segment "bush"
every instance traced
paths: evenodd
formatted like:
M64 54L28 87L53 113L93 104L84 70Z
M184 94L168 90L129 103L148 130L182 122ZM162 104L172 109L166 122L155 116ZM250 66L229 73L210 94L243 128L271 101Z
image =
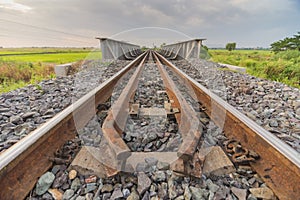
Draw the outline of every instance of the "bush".
M40 64L26 63L20 63L12 61L4 61L0 60L0 80L1 88L0 93L9 91L9 90L24 86L26 84L24 83L34 82L38 80L41 80L50 76L53 76L54 72L54 65L47 64L47 65Z
M294 59L292 60L297 60L298 63L299 61L300 55L300 51L296 50L286 50L288 51L283 51L276 54L274 57L275 60L283 59L285 60L289 60Z
M281 82L295 87L300 88L300 52L296 50L290 50L282 52L275 54L268 51L256 51L238 50L234 52L228 52L224 50L216 50L211 52L213 61L235 65L247 68L247 73L252 75L258 77L264 78Z
M202 59L206 59L206 60L211 58L211 54L209 52L207 47L205 46L201 46L200 54L200 58Z

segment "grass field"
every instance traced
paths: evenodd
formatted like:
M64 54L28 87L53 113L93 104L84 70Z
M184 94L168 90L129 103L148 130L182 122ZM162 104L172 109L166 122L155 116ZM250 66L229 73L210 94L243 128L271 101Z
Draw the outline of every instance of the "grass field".
M8 49L4 48L0 50L0 93L6 92L29 84L33 84L44 79L55 77L54 72L54 65L57 64L75 62L87 59L89 60L101 58L101 51L88 48L16 48ZM226 50L209 50L210 60L217 62L246 67L247 73L257 77L278 81L299 88L300 78L300 51L290 51L280 52L276 54L270 51L262 50L235 50L230 52Z
M254 76L276 81L281 82L294 87L300 88L300 51L286 51L280 52L276 54L270 51L264 50L235 50L230 52L226 50L208 50L211 57L210 60L217 62L229 64L244 67L246 68L248 74L250 74Z
M88 58L89 59L98 59L101 55L101 51L90 48L56 48L58 49L52 48L18 48L14 49L10 48L11 49L0 49L0 60L4 61L25 62L38 63L36 62L48 63L61 64L70 62L74 62Z
M60 64L74 62L78 62L84 60L101 59L101 53L99 49L85 48L16 48L8 49L2 48L4 49L0 49L0 93L7 92L14 89L22 87L29 84L34 84L39 81L50 78L55 77L54 70L55 64Z
M43 47L36 47L38 48L33 47L29 48L0 48L0 55L18 54L35 53L59 53L76 52L84 52L89 51L93 48L61 48Z

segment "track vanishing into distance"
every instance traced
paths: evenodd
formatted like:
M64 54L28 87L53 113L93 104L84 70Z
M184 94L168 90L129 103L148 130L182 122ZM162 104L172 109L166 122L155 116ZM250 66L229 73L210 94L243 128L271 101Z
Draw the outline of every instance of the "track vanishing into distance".
M169 163L169 170L184 177L192 177L200 179L216 172L224 174L232 173L231 169L244 167L257 173L259 177L275 194L280 199L298 199L300 195L300 164L299 153L250 119L199 83L191 78L158 52L148 50L140 55L107 80L9 148L0 153L0 199L21 199L28 198L40 177L55 164L68 164L68 170L75 170L81 173L88 173L96 175L104 179L113 177L123 173L133 173L138 172L137 193L142 199L148 191L143 190L140 182L145 173L149 174L154 173L152 180L157 181L157 171L150 171L142 163L145 157L148 164L154 157L155 163ZM221 153L214 154L212 148L205 145L205 137L209 120L219 128L223 134L220 145L227 156L223 157ZM84 129L95 116L101 118L101 127L97 127L101 134L101 141L99 145L91 139L84 139L79 130ZM172 185L168 181L169 194L161 199L171 199L171 191ZM93 157L96 164L89 161L81 161ZM97 191L95 195L103 195L98 199L103 198L105 194ZM160 192L161 182L158 186L158 195L164 195ZM218 163L226 163L218 169ZM193 199L195 199L193 191L196 186L191 189ZM176 194L172 198L179 198L180 194ZM136 191L131 188L131 195ZM116 198L126 199L123 191L124 196ZM67 150L67 155L61 155ZM234 166L227 163L232 161Z

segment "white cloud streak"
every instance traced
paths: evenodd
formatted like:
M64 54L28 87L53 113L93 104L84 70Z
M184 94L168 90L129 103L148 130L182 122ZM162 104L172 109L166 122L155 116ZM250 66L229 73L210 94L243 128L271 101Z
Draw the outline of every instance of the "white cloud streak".
M31 10L32 8L28 6L18 3L17 3L12 0L0 0L0 8L12 10L24 12L27 12Z

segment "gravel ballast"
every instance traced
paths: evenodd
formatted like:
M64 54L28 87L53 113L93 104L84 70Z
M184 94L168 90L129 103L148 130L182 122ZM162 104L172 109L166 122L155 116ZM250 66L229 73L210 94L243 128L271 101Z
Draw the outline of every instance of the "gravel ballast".
M113 62L93 62L83 66L83 70L73 76L61 77L43 81L35 85L31 85L0 95L0 152L5 150L25 136L30 132L34 130L61 111L113 75L128 63L128 61L115 61Z
M266 80L248 75L227 70L223 67L216 63L198 59L193 59L189 61L182 60L180 61L174 61L174 64L195 80L206 87L243 113L258 124L266 129L291 146L300 153L300 90L278 82Z

